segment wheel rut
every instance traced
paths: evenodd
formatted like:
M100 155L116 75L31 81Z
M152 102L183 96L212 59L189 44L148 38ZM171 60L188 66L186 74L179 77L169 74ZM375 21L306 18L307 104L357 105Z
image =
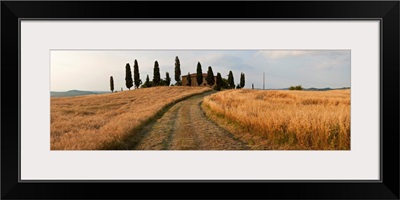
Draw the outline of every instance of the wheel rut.
M160 118L144 127L137 133L143 137L133 146L133 149L140 150L243 150L248 149L247 145L240 140L235 138L231 133L222 128L206 117L201 107L201 103L204 97L213 93L212 91L190 97L190 98L177 103L164 113Z

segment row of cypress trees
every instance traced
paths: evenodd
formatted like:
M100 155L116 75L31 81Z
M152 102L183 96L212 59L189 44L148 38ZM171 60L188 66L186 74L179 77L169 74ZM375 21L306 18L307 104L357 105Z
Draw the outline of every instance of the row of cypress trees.
M197 65L196 76L196 81L199 86L203 83L203 77L202 68L200 63L199 61ZM209 66L208 69L206 80L207 84L211 86L215 84L214 74L212 70L211 66ZM191 86L191 78L190 73L189 71L187 76L188 86Z
M210 65L208 68L206 80L207 84L211 86L215 84L216 84L215 88L216 90L220 90L223 88L230 89L234 89L235 87L234 79L232 71L229 71L228 78L226 81L228 83L224 84L225 83L224 79L222 79L221 75L218 71L217 76L215 81L214 76L214 74L212 69ZM196 76L196 81L198 85L201 85L203 82L202 68L200 63L199 61L197 65ZM240 79L240 83L236 87L237 89L242 88L245 86L245 77L244 73L241 73ZM187 78L188 83L189 87L192 83L191 82L191 77L189 72Z
M157 61L155 61L153 73L153 78L152 82L147 74L145 83L142 85L143 82L140 78L139 68L137 60L135 58L134 63L134 75L132 80L132 74L130 66L128 62L125 67L125 84L129 91L131 87L139 88L140 84L143 87L147 87L165 85L169 86L171 79L167 71L165 80L161 79L159 65ZM233 89L235 87L233 75L232 71L229 72L228 77L227 84L224 84L225 81L222 78L220 73L217 73L217 77L215 81L214 74L210 65L208 68L206 80L208 84L212 86L216 83L215 90L221 90L221 88ZM178 56L176 56L175 61L175 70L174 68L176 85L181 85L181 75L180 62ZM203 81L202 68L200 62L198 62L197 67L197 71L196 80L199 86ZM236 88L243 88L245 84L245 79L243 73L241 73L240 84ZM114 89L114 81L112 75L110 78L110 89L113 93ZM189 72L187 81L189 86L191 85L191 77Z
M134 65L134 79L133 81L132 76L131 67L128 62L125 67L125 84L128 89L129 89L135 85L135 88L138 88L142 83L141 78L140 80L139 68L137 60L135 58ZM114 89L114 81L112 75L110 78L110 89L113 93ZM122 91L122 88L121 89Z
M139 88L140 84L143 87L147 87L165 85L169 86L171 81L171 79L168 72L166 72L166 76L165 80L161 79L159 66L158 61L155 61L153 72L153 79L151 82L148 75L147 75L145 83L142 85L143 82L140 78L139 68L137 60L135 58L134 65L134 79L132 79L132 76L131 67L128 62L125 67L125 83L126 87L130 90L131 87L135 86L135 88ZM175 79L179 84L180 82L180 77L181 73L180 68L180 62L178 56L176 56L175 63ZM114 89L114 81L112 75L110 78L110 89L113 93Z
M131 68L128 62L125 67L126 68L125 73L126 71L125 79L126 87L130 90L131 87L135 86L135 88L138 88L142 83L141 79L140 78L139 68L137 60L135 58L134 65L134 80L132 79L132 75Z

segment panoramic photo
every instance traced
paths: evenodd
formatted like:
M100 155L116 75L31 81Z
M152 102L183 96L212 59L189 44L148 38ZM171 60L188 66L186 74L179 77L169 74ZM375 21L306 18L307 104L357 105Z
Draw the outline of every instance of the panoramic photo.
M351 50L51 50L50 55L50 95L51 101L50 146L51 150L350 150L351 58Z

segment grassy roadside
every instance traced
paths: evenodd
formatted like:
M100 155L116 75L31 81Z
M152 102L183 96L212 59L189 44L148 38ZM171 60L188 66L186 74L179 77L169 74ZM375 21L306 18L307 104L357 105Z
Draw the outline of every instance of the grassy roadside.
M103 146L98 149L102 150L130 150L135 148L145 136L145 134L142 130L142 129L150 124L154 123L159 119L169 110L177 103L181 102L190 98L194 96L200 95L206 93L212 93L212 91L208 90L203 92L199 93L192 94L188 96L176 100L166 105L159 111L154 115L150 117L145 121L138 126L132 129L129 134L126 134L126 136L119 140L115 140L103 145ZM138 133L140 134L135 134Z
M164 87L155 87L115 93L98 95L91 95L75 97L61 98L52 98L50 107L51 111L50 144L51 150L84 150L107 149L116 149L115 143L122 144L116 141L124 141L126 137L139 128L146 124L150 123L152 118L158 115L162 115L162 111L166 109L170 105L190 96L211 90L209 88L191 87Z
M202 102L201 106L207 118L215 123L219 126L228 131L233 135L234 135L235 139L239 140L246 144L252 150L268 150L273 149L268 146L268 142L266 140L263 142L259 142L263 139L262 138L256 135L242 124L239 122L234 121L228 118L221 114L219 114L211 110L210 106L208 106L203 103ZM254 142L258 140L258 143Z
M350 90L317 92L313 91L263 91L241 90L230 90L211 95L205 98L202 106L207 116L221 126L228 130L237 137L248 144L251 149L297 150L350 150Z

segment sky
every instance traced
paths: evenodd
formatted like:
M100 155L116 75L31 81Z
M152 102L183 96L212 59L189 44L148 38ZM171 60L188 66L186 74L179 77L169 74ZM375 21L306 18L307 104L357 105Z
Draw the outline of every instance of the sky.
M144 83L147 74L152 81L153 75L154 62L158 61L160 69L161 78L165 78L168 71L174 85L174 72L175 56L179 57L182 75L189 73L196 73L197 63L201 64L203 73L207 72L208 67L211 66L215 76L219 71L224 79L228 77L229 71L233 72L235 84L239 83L241 73L245 73L245 88L251 88L253 83L255 88L263 89L263 76L265 72L265 89L279 89L297 85L301 85L305 88L323 88L327 87L336 88L351 86L351 50L345 50L139 50L52 50L50 59L51 77L51 91L83 90L88 91L108 91L110 87L110 76L113 76L115 90L119 91L121 87L126 91L125 80L125 67L128 62L133 70L133 65L135 58L138 62L140 77Z

